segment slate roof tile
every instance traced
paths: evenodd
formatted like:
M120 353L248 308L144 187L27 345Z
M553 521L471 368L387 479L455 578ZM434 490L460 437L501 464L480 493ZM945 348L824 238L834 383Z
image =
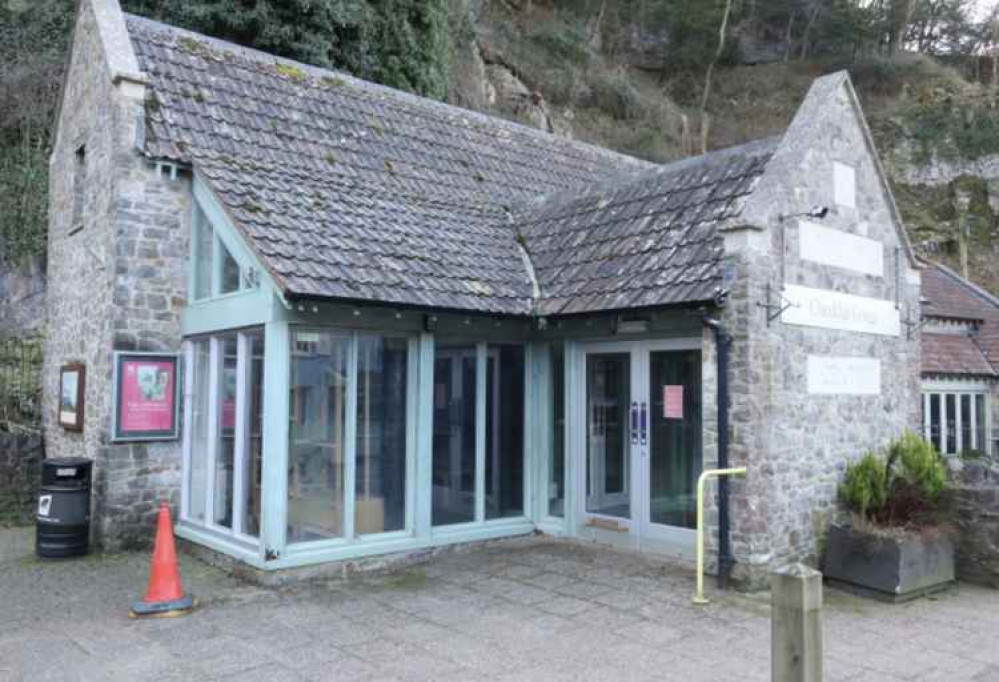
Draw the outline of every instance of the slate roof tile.
M951 333L935 333L925 329L922 335L922 373L933 374L999 376L999 300L944 266L931 263L922 273L923 315L928 318L972 325L976 329L973 334L959 333L956 329Z
M574 313L710 300L720 283L718 221L737 215L768 161L776 139L657 168L642 161L361 81L349 76L299 64L130 15L126 22L141 67L150 79L153 103L147 107L146 154L194 166L288 297L326 297L516 315ZM533 285L521 253L528 252L543 295L533 302Z

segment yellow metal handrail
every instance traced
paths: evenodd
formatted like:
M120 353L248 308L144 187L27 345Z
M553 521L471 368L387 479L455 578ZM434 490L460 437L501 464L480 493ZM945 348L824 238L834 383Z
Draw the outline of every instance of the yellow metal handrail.
M710 601L704 597L704 489L706 481L710 478L729 476L746 475L748 469L744 467L708 470L701 473L698 479L697 488L697 519L696 542L697 582L696 593L693 599L694 604L706 604Z

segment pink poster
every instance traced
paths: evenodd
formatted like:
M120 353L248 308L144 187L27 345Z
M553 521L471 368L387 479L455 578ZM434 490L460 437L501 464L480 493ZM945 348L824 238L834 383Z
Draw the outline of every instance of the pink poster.
M124 437L151 432L170 432L174 429L176 362L154 359L127 358L122 360L120 379L120 409L118 427L119 434Z
M684 419L683 408L683 385L664 385L663 391L664 418L680 420Z

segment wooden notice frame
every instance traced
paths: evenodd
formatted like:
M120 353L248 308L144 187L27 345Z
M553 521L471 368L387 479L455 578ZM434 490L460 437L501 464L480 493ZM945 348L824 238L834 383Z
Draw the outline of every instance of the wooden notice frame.
M69 363L61 366L57 412L58 424L68 431L83 432L85 410L85 393L86 371L85 365L81 363Z

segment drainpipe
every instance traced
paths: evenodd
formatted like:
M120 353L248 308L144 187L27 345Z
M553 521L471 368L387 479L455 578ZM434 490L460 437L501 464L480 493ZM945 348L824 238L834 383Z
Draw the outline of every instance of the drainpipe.
M732 338L720 320L705 315L702 322L714 332L717 352L717 421L718 469L729 469L729 447L728 410L729 406L728 385L728 373L729 355ZM718 479L718 507L719 525L717 582L719 589L726 589L734 561L731 551L730 533L728 477L723 476Z

